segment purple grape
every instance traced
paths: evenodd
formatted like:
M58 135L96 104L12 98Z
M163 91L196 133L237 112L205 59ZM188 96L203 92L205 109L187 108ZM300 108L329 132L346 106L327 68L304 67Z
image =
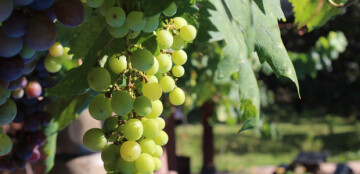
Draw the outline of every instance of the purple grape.
M30 115L26 117L25 118L24 127L29 131L34 131L38 130L41 125L41 118L35 114L31 115Z
M37 71L41 70L45 70L44 61L45 61L45 57L43 56L42 55L38 61L37 60L37 65L35 69Z
M8 58L0 58L0 78L3 80L8 81L12 81L17 79L21 76L24 69L24 64L22 58L19 56L14 56L16 57Z
M12 121L15 123L20 123L24 122L24 115L21 110L22 109L18 109L17 114L14 120Z
M37 77L42 79L48 76L49 74L49 72L48 71L44 69L45 70L40 70L36 71L36 75Z
M25 106L23 112L24 114L29 116L35 113L36 112L36 108L33 106Z
M35 146L29 142L24 142L20 144L19 144L18 148L15 151L15 153L16 157L17 157L23 160L28 160L33 154L33 150Z
M44 131L38 130L34 132L30 132L29 135L30 138L29 138L32 144L41 146L42 145L44 144L46 139L46 135L42 132Z
M27 160L30 162L37 162L40 158L40 152L36 147L33 151L33 152L32 156Z
M51 7L47 9L43 12L53 21L56 19L56 16L54 11L53 8L51 8Z
M21 101L24 105L28 106L32 106L38 102L38 99L36 98L31 98L23 97Z
M33 61L29 63L24 65L24 69L23 74L30 74L34 70L36 66L37 60L33 60Z
M55 14L59 22L64 25L68 27L75 27L81 24L85 19L86 13L85 14L85 9L81 1L79 0L58 0L53 6Z
M0 0L0 22L2 22L6 20L11 14L13 10L14 5L13 4L12 0Z
M22 81L22 77L19 77L19 78L15 80L10 82L8 88L6 89L13 91L19 88L20 88Z
M14 0L15 3L21 6L23 6L31 4L33 1L34 0Z
M3 22L2 27L3 30L5 34L9 36L9 37L16 38L22 37L25 33L25 29L27 21L27 17L25 14L20 11L14 11L11 15L7 20Z
M56 26L47 16L43 14L39 14L31 19L29 22L24 39L25 43L31 48L37 51L43 51L48 49L49 48L55 43L57 36Z
M12 38L6 35L3 30L0 30L0 57L10 57L14 56L20 52L23 46L23 40L20 38Z
M34 0L29 6L31 9L39 11L42 11L50 7L54 4L55 0Z

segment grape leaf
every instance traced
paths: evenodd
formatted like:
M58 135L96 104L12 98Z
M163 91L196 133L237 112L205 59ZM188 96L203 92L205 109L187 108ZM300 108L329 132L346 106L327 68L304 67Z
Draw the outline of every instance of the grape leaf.
M55 156L56 152L56 144L58 132L58 128L56 123L52 121L45 129L46 138L46 142L44 146L44 151L47 156L44 163L45 163L46 167L46 173L50 172L54 165Z
M144 0L144 14L147 18L147 16L152 16L163 11L164 10L173 2L175 1L173 0Z

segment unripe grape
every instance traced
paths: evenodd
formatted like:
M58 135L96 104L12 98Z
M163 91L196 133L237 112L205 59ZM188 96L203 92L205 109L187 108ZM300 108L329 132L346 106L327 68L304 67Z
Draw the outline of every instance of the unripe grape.
M156 118L160 116L163 110L163 105L161 101L160 100L156 100L151 102L152 104L152 109L150 113L151 114L149 114L144 117L151 119L152 119Z
M164 92L168 92L172 91L175 87L175 82L173 78L169 76L164 76L160 81L160 83L159 83L161 87Z
M133 141L126 141L121 145L120 152L122 159L123 159L128 162L132 162L134 161L140 156L141 152L141 148L139 144L137 142Z
M130 39L134 39L139 36L139 35L141 31L128 30L130 31L128 32L127 37Z
M184 66L179 65L175 65L172 69L172 74L176 77L182 77L184 75L185 71L183 67Z
M17 113L17 107L15 103L12 99L7 99L7 100L4 104L0 105L0 125L4 125L8 124L14 120Z
M124 71L126 68L127 70L127 62L126 57L120 54L115 54L111 56L109 60L109 66L112 71L116 74L118 75Z
M162 90L160 85L156 83L146 83L143 87L142 91L144 96L148 97L151 101L157 100L161 97L162 93Z
M25 93L23 89L21 88L20 88L16 89L16 90L11 92L11 96L15 99L19 99L23 97Z
M165 131L161 131L158 136L153 139L157 145L163 146L164 145L168 142L168 136Z
M106 172L110 173L116 170L117 168L116 167L116 163L112 162L108 163L104 163L104 168Z
M181 50L176 50L178 51L174 51L172 54L172 61L177 65L182 65L186 63L187 59L187 55L185 51Z
M195 27L191 25L187 25L183 27L180 30L180 36L181 36L183 40L187 41L191 41L195 39L196 35L197 32Z
M110 144L106 145L101 153L101 158L104 163L114 163L114 161L117 161L120 156L120 146L118 145L113 144Z
M158 80L156 76L154 75L147 76L149 75L145 76L148 78L149 82L147 83L158 83ZM145 84L144 82L143 86Z
M109 25L108 24L107 29L110 34L111 35L115 38L121 38L125 37L128 33L129 32L129 28L125 25L123 25L119 27L113 27Z
M42 92L42 88L40 84L38 82L34 81L30 81L25 88L25 94L26 94L28 98L36 98L40 96Z
M123 9L119 7L113 7L109 9L108 10L106 14L106 20L108 24L112 27L119 27L123 25L125 23L126 17L125 13Z
M45 68L48 72L55 73L59 71L62 67L61 60L57 58L51 56L47 56L45 59L44 64Z
M172 20L172 23L175 27L177 29L183 28L182 27L187 25L187 22L184 18L180 17L176 17Z
M154 58L151 52L146 49L139 49L132 53L132 54L130 57L130 59L132 67L140 71L146 71L152 68L152 67L154 63Z
M141 153L146 153L151 154L155 153L156 149L155 148L156 144L155 143L152 139L147 138L142 140L141 139L140 145L141 149Z
M159 18L160 14L157 14L151 17L149 17L145 19L146 21L146 23L143 29L141 30L146 33L150 33L154 31L158 28L159 24Z
M153 170L159 170L161 168L162 164L161 160L159 158L155 157L153 157L153 159L155 163L155 169Z
M12 141L6 134L2 133L0 133L0 156L3 156L7 154L11 151L12 147Z
M143 124L142 122L144 129L143 136L147 138L154 138L158 136L161 130L159 125L158 121L157 121L154 119L148 119L144 121L143 120Z
M115 3L116 0L105 0L103 4L99 7L100 14L103 16L106 16L106 12L111 8L114 7Z
M111 99L107 97L103 94L99 94L92 99L89 104L89 112L92 117L97 120L104 120L109 117L110 117L112 112L111 105Z
M95 67L91 69L90 70L88 74L87 79L87 80L90 87L91 88L96 91L102 91L107 89L110 84L111 80L111 78L109 72L104 68L100 67Z
M11 91L8 90L0 84L0 105L4 104L9 97L10 97Z
M145 172L150 173L148 172L153 172L155 168L155 163L152 156L146 153L142 153L135 162L136 169L140 172Z
M143 15L143 12L137 11L131 11L128 15L126 19L126 25L127 25L129 29L136 31L141 31L144 27L146 23L146 21Z
M154 57L153 60L154 58L154 63L152 67L144 73L148 74L146 75L153 75L157 73L159 68L159 64L157 59Z
M127 140L132 140L136 141L137 140L143 135L143 131L144 131L143 125L140 120L136 119L129 119L125 124L124 130L123 131L124 135Z
M184 48L185 42L181 37L180 35L177 35L173 36L173 43L171 47L173 50L180 50Z
M128 114L132 110L133 104L133 100L132 96L128 93L120 90L120 91L115 92L112 97L111 102L111 107L113 111L114 112L119 115L124 116Z
M165 30L162 30L158 32L157 35L156 39L158 43L160 48L165 49L167 49L171 47L173 43L173 37L171 33L169 31Z
M60 59L62 61L67 61L72 59L73 55L74 54L69 54L70 48L68 47L64 47L63 52L63 54L57 58Z
M93 8L97 8L101 6L104 2L104 0L86 0L86 4Z
M157 121L158 121L160 128L160 129L164 129L165 127L165 120L162 118L161 117L157 117L156 120Z
M160 54L160 55L156 57L158 61L159 65L159 68L158 73L164 73L168 72L171 68L172 66L172 62L171 57L167 54Z
M22 49L19 54L22 58L27 59L28 59L34 56L36 52L35 50L30 48L26 45L24 44Z
M64 50L64 49L60 42L55 42L49 49L50 56L51 55L54 57L58 57L62 55Z
M165 16L170 17L176 14L177 10L177 7L176 3L172 2L174 3L172 3L163 11L162 12Z
M136 98L134 102L134 110L138 115L143 116L147 115L151 112L152 108L152 106L151 102L147 97L143 96L140 96Z
M169 97L170 102L174 105L182 105L185 101L185 94L182 89L178 88L176 88L170 92Z
M126 174L131 174L136 170L135 166L135 162L128 162L121 158L121 157L117 160L116 164L117 168L121 173Z
M102 125L102 129L105 133L108 132L114 131L118 129L119 125L118 126L119 120L117 117L110 117L108 118L104 121L103 127Z
M156 145L155 148L155 150L153 154L150 154L154 157L158 157L159 158L163 153L163 149L160 145Z
M107 139L106 139L104 134L101 129L97 128L92 128L85 133L83 137L83 143L85 147L91 151L92 151L96 152L101 150L105 147L107 143Z

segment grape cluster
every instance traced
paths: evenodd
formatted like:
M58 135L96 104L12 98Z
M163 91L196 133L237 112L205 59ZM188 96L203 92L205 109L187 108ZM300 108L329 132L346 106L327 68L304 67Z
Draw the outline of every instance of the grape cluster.
M182 105L185 101L185 95L183 90L176 86L176 79L184 75L184 69L182 65L187 62L187 53L182 50L187 42L191 42L196 37L196 30L194 26L188 24L184 18L178 17L164 21L163 26L159 27L159 14L149 18L144 18L141 11L131 11L126 18L124 10L119 7L113 7L116 1L88 0L86 2L91 7L98 8L106 17L110 34L114 37L121 37L134 38L141 32L155 32L156 40L161 50L160 54L155 56L147 49L139 45L131 45L132 48L110 56L108 60L109 69L120 77L112 84L110 71L103 67L93 67L88 73L87 80L91 89L100 92L89 102L89 113L95 120L104 120L103 128L92 128L83 135L83 142L85 147L93 152L102 151L101 156L104 163L104 167L108 173L121 173L125 174L140 173L150 173L161 168L162 163L159 157L163 154L162 146L168 142L168 136L164 130L165 122L160 116L163 111L163 105L161 98L163 93L169 93L169 100L172 105ZM175 2L162 12L167 17L175 15L177 8Z

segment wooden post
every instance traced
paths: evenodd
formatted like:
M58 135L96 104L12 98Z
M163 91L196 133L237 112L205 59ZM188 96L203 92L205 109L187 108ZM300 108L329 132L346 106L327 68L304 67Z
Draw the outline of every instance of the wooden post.
M209 124L208 119L213 115L214 109L214 104L210 102L207 102L202 105L201 111L201 115L202 119L201 120L203 127L203 137L202 141L203 159L203 167L201 173L202 174L215 174L216 170L214 164L214 138L213 129L211 125Z

